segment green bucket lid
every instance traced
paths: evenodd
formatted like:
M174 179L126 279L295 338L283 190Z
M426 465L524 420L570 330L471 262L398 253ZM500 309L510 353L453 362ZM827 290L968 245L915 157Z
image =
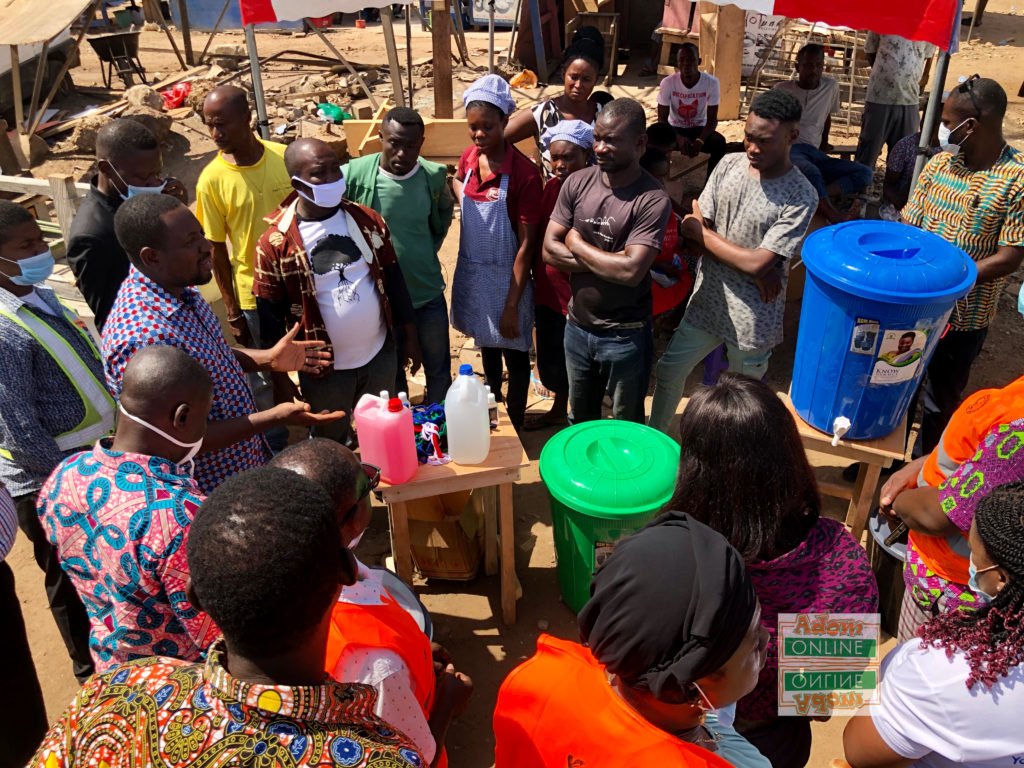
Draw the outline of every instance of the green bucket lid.
M651 511L667 503L673 493L680 452L679 445L665 434L655 429L631 422L615 420L600 420L581 423L562 430L549 440L542 450L539 463L540 474L553 498L571 509L596 517L625 517Z

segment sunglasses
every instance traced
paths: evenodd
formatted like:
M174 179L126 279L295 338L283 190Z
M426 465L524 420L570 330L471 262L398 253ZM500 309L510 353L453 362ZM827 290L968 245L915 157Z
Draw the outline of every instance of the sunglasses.
M346 524L355 514L358 510L360 506L374 490L378 487L381 480L381 470L378 466L367 463L361 463L361 468L364 475L368 481L363 491L361 491L352 507L347 511L342 521L342 525Z
M980 116L982 111L973 93L974 84L980 79L980 75L976 73L969 77L962 83L957 86L956 91L959 93L968 95L969 98L976 113Z

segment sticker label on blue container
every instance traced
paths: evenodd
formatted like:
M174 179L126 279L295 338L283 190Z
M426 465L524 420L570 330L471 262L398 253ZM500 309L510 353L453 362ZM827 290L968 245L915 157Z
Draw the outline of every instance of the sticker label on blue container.
M879 322L875 320L858 317L854 326L850 347L850 352L858 354L869 355L874 355L874 352L879 332Z
M883 331L880 347L870 380L871 384L900 384L912 380L918 375L922 356L927 343L929 329L900 329Z

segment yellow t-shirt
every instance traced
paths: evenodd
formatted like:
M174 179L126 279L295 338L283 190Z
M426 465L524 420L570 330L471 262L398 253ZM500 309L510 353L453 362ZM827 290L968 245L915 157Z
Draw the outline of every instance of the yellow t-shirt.
M254 273L254 252L257 241L268 226L263 219L277 208L291 190L290 178L284 164L285 145L261 140L266 150L260 160L252 166L237 166L226 161L220 153L204 168L197 182L196 195L196 214L209 240L220 243L229 242L233 280L239 308L243 310L255 309L256 304L252 289Z

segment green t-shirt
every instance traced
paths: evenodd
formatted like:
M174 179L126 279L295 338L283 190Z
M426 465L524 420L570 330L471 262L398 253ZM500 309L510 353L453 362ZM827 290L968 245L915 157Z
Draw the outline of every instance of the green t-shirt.
M434 237L429 224L431 201L426 175L418 165L411 175L399 178L378 169L372 207L381 214L389 228L397 257L411 297L414 308L419 308L444 293L445 285L438 256L434 249Z

